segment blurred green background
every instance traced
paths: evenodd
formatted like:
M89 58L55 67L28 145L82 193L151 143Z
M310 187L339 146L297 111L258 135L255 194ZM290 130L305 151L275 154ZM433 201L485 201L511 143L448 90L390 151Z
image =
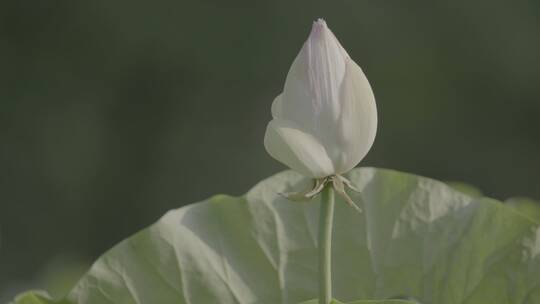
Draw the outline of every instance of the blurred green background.
M433 1L429 0L267 1L239 0L75 1L71 0L47 1L4 0L0 2L0 228L0 303L22 289L64 286L59 281L77 276L90 261L119 241L155 221L168 210L198 201L217 193L242 194L258 181L285 168L266 154L262 143L272 100L280 92L289 67L308 34L313 20L323 16L354 60L362 67L372 84L377 99L380 123L376 143L362 165L392 168L444 180L459 180L479 186L487 195L502 199L519 194L540 199L540 1L524 0Z

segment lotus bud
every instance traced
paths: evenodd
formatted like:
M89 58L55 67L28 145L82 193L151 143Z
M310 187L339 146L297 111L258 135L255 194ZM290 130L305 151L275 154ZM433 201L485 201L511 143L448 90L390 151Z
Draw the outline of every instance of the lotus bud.
M377 126L377 112L374 96L369 83L361 68L352 60L323 20L319 19L314 23L310 34L289 70L282 93L276 97L272 105L272 119L268 124L264 141L266 150L274 158L294 170L308 177L320 179L346 173L358 164L366 155L374 142Z

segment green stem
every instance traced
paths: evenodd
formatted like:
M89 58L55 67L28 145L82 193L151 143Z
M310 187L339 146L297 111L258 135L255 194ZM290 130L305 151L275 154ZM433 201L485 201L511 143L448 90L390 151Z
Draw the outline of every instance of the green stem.
M332 229L333 225L334 203L334 191L331 185L327 185L322 192L319 222L319 304L330 304L332 297L331 259Z

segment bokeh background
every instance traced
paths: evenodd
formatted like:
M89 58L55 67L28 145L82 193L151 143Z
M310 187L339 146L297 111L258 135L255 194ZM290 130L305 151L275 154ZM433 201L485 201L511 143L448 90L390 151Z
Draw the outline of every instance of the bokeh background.
M285 168L268 156L262 142L272 100L280 91L289 67L309 32L312 20L324 17L353 59L362 66L372 84L378 103L380 125L375 145L362 165L399 169L443 180L460 180L477 186L490 196L501 199L518 195L540 199L540 1L524 0L407 0L269 1L235 0L78 1L70 0L50 1L2 0L0 10L0 302L27 288L47 288L59 293L83 271L92 260L119 241L157 220L167 210L204 199L216 193L239 195L264 178Z

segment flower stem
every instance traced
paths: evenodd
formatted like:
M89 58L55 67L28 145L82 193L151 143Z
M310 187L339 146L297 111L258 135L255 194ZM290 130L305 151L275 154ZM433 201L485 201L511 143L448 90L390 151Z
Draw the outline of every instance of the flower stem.
M327 185L322 192L319 222L319 304L330 304L332 297L331 259L332 229L333 225L334 203L334 191L331 185Z

